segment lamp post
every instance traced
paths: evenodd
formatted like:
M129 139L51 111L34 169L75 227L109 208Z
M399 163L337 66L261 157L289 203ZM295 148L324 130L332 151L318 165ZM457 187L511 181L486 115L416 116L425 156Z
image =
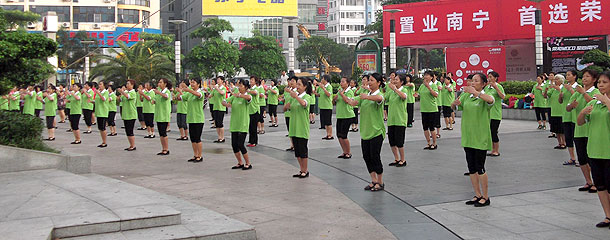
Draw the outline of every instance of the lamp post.
M81 44L85 44L85 51L87 55L86 55L84 60L84 64L83 81L80 82L87 82L90 74L90 58L89 56L90 54L88 50L90 44L92 44L96 43L96 41L90 40L86 40L84 41L80 41Z
M295 42L294 31L295 33L294 25L298 24L298 21L296 24L295 21L299 19L297 18L299 17L284 17L284 19L288 20L288 50L287 55L288 53L287 63L288 61L288 70L293 72L296 67L295 52Z
M543 73L544 56L543 51L543 35L542 22L541 17L540 2L545 1L543 0L529 0L529 1L537 3L536 5L535 20L535 45L536 61L536 65L537 75L539 75Z
M181 74L181 25L188 22L185 20L180 19L176 19L174 20L169 20L168 23L175 24L177 25L177 32L175 42L175 72L176 84L178 84L181 80L180 76Z
M390 13L390 18L391 16L390 23L390 44L389 48L390 52L390 69L396 69L396 43L395 22L393 13L401 12L404 10L398 9L384 9L383 12L386 12Z

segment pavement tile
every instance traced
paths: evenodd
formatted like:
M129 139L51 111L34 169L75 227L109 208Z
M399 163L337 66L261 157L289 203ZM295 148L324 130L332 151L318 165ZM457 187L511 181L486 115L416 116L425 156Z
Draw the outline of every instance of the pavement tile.
M510 232L519 234L544 231L558 230L559 227L540 222L534 219L527 218L523 218L512 219L496 220L492 220L485 222L489 224L505 230Z

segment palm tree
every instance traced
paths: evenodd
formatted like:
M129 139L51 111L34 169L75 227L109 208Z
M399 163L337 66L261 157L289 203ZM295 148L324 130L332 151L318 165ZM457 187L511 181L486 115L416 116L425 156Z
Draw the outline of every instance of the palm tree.
M174 64L167 56L157 53L153 53L150 49L145 46L144 42L139 42L129 48L124 42L118 42L120 50L114 49L110 49L110 55L98 55L93 60L99 64L92 68L90 79L94 79L97 77L102 77L107 81L112 81L117 85L125 84L127 79L132 79L139 83L143 83L155 79L166 78L171 80L175 80L174 69Z

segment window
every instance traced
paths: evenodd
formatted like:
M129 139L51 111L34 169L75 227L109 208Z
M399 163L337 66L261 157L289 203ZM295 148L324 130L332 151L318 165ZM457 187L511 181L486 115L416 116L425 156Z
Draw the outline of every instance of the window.
M0 8L1 8L5 10L17 10L22 11L24 10L24 6L22 5L4 5L0 6Z
M75 6L73 9L74 14L73 18L74 22L96 22L97 19L100 22L115 22L115 7L79 7Z
M70 7L68 6L31 6L30 9L31 12L36 13L42 16L48 12L51 11L55 11L57 14L59 23L60 22L70 22Z
M345 6L364 6L364 1L362 0L342 0L342 5Z
M301 23L315 23L316 19L315 20L317 12L318 13L316 4L298 4L298 22Z
M118 3L119 4L132 5L143 6L150 7L150 0L119 0Z
M150 12L148 11L144 11L143 9L142 14L142 20L144 21L148 21L146 22L150 23L149 19L150 17Z
M118 9L118 22L121 23L138 23L139 21L139 12L138 10L124 9Z
M341 18L346 19L363 19L364 17L364 13L362 12L341 12Z

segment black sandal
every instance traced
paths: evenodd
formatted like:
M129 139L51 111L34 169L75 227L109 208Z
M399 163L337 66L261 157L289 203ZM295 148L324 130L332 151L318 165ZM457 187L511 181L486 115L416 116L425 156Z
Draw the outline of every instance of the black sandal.
M107 147L107 144L101 144L96 147L100 148L104 148Z
M157 153L157 155L163 155L161 156L169 155L170 151L169 153L169 150L165 151L164 149L162 152Z
M389 166L394 166L399 165L397 164L401 161L398 160L393 161L395 162L389 163Z
M242 169L244 166L244 164L239 164L234 166L230 169Z
M80 144L83 142L81 141L75 141L71 142L71 144Z
M405 161L401 163L400 162L395 166L397 167L403 167L407 166L407 162Z
M379 191L380 191L384 190L385 184L381 184L380 186L380 184L376 184L374 188L371 189L372 192ZM378 186L380 187L377 187Z
M373 188L374 188L374 186L378 183L372 182L371 181L372 187L371 185L367 185L364 189L364 190L369 191Z
M596 223L596 227L601 228L605 228L610 226L610 218L607 217L603 220L609 220L609 222L607 222L603 221L597 224Z
M136 147L130 148L132 147L129 147L124 149L126 151L132 151L136 150Z
M243 166L242 170L248 170L252 169L252 165L248 165L247 168L244 164L244 168Z
M438 147L438 145L432 145L430 148L430 150L436 150Z
M588 191L594 186L592 184L586 183L585 186L579 188L578 191L583 191L581 192Z
M302 172L300 170L298 174L295 174L291 177L295 178L299 178L300 177Z
M43 139L46 141L54 141L55 140L54 136L53 138L49 138Z
M309 172L305 173L301 172L301 175L300 173L299 178L305 178L309 177Z
M430 150L431 149L431 145L429 144L424 148L422 149L426 150Z
M481 197L482 198L482 196L480 197L474 196L473 199L470 200L465 202L466 205L473 205L477 202L480 201Z
M203 158L202 157L198 157L193 160L194 163L198 163L203 161Z

